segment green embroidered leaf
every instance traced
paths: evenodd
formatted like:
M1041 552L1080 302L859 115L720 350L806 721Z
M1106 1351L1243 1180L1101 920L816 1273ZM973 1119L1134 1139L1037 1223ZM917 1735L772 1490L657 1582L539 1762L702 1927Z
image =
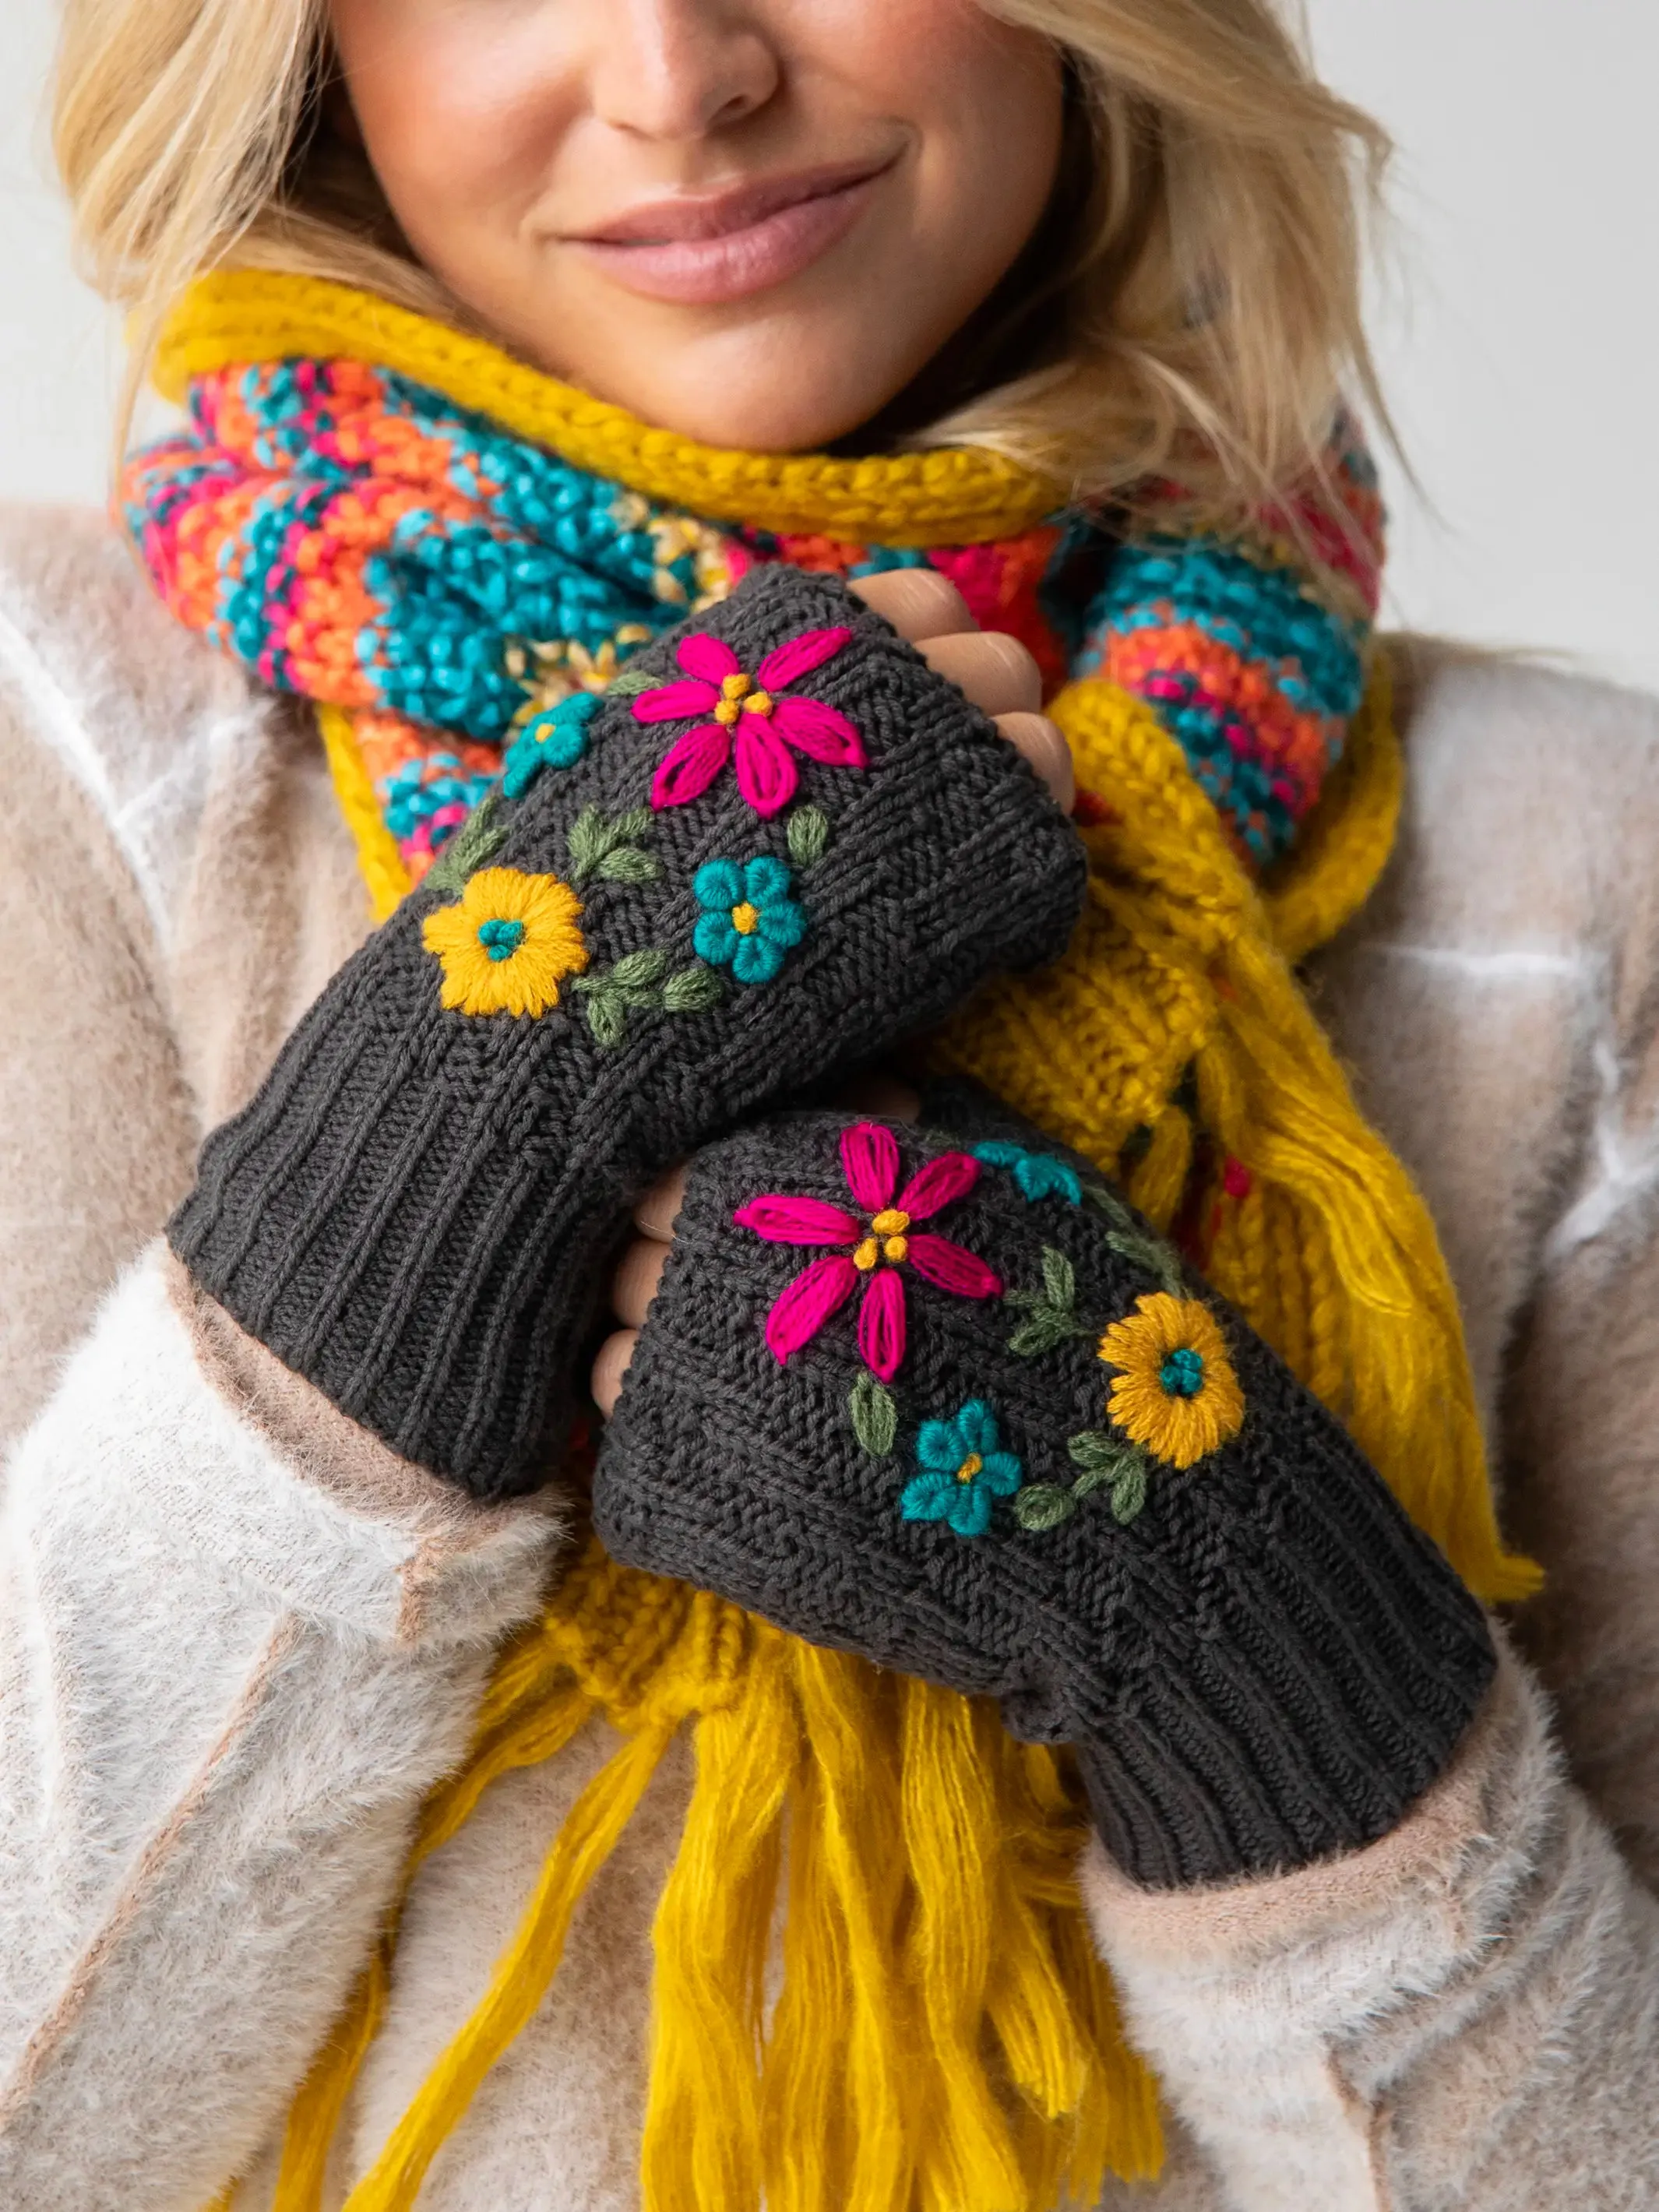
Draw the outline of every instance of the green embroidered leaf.
M787 841L791 859L800 870L809 869L823 858L829 844L830 829L828 819L820 808L805 804L791 812L787 827Z
M715 970L702 963L670 975L662 988L662 1004L666 1011L675 1013L690 1013L708 1010L720 1002L724 995L724 986Z
M1133 1229L1133 1218L1126 1205L1117 1194L1106 1186L1085 1183L1083 1189L1084 1199L1111 1223L1126 1230Z
M1115 1487L1130 1478L1140 1481L1144 1490L1146 1461L1136 1448L1105 1436L1086 1440L1100 1448L1084 1462L1075 1447L1079 1439L1073 1439L1072 1455L1084 1468L1073 1487L1073 1494L1080 1500L1109 1486Z
M1052 1350L1080 1333L1073 1317L1045 1304L1038 1306L1030 1317L1017 1328L1008 1340L1010 1350L1019 1357L1034 1357Z
M1105 1431L1080 1432L1068 1439L1067 1448L1070 1457L1079 1468L1092 1471L1104 1469L1115 1474L1126 1449L1122 1443Z
M603 860L614 842L598 806L591 804L581 811L567 832L567 848L572 881L580 884Z
M506 832L493 824L498 802L494 791L487 795L447 846L423 880L425 887L459 895L468 878L488 861L506 842Z
M1063 1253L1052 1247L1045 1247L1042 1253L1042 1273L1048 1299L1052 1305L1069 1314L1075 1303L1076 1291L1074 1271L1072 1264Z
M619 817L610 826L612 842L637 842L652 831L655 825L656 817L652 808L647 805L633 809Z
M1113 1516L1120 1525L1127 1526L1139 1516L1146 1503L1147 1482L1146 1465L1144 1460L1137 1460L1134 1464L1126 1468L1115 1485L1110 1503Z
M1044 1484L1025 1486L1017 1493L1013 1504L1014 1516L1020 1526L1030 1532L1039 1533L1052 1529L1069 1519L1077 1509L1073 1494L1060 1486Z
M639 884L657 881L660 874L660 867L654 857L634 846L621 846L606 853L598 863L597 872L602 880Z
M867 1371L860 1376L849 1396L848 1409L854 1431L862 1449L874 1458L884 1458L891 1453L896 1437L897 1415L896 1402L890 1392Z
M659 949L651 948L626 954L616 963L600 983L629 997L649 990L659 981L668 963L668 953Z
M627 1010L622 1000L613 994L599 994L588 997L586 1010L589 1026L595 1042L604 1048L613 1048L620 1044L626 1031Z
M606 687L607 696L621 698L631 697L661 685L663 679L637 669L628 669L618 674Z

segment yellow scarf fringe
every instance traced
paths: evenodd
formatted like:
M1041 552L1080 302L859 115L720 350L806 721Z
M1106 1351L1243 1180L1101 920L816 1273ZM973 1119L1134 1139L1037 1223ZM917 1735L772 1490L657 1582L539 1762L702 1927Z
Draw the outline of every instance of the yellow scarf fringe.
M1073 1877L1085 1829L1062 1757L1009 1739L992 1707L802 1644L709 1595L619 1567L592 1543L498 1664L467 1762L428 1801L403 1884L464 1822L497 1775L549 1758L601 1716L624 1740L572 1808L492 1984L347 2203L347 2212L404 2212L484 2075L535 2012L556 1972L572 1916L682 1725L690 1729L696 1772L679 1850L655 1917L653 2051L641 2166L645 2212L1038 2212L1097 2200L1106 2175L1152 2176L1163 2158L1155 2083L1122 2036L1109 1976L1095 1957ZM1175 743L1143 705L1098 680L1072 685L1054 705L1085 786L1112 810L1086 836L1093 867L1088 909L1065 960L1038 977L996 982L928 1046L933 1067L969 1074L1121 1181L1151 1218L1167 1227L1203 1165L1209 1275L1348 1425L1411 1512L1485 1599L1524 1596L1537 1577L1498 1540L1457 1308L1427 1212L1400 1164L1364 1123L1289 964L1330 937L1367 896L1392 847L1401 793L1401 763L1381 659L1364 713L1285 876L1263 890L1245 874ZM275 2212L321 2212L330 2145L386 2004L402 1898L375 1955L290 2112ZM379 913L406 888L343 715L324 712L325 739Z

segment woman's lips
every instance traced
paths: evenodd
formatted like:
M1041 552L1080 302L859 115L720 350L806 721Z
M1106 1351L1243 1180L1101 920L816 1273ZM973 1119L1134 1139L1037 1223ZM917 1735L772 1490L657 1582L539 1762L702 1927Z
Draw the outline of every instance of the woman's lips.
M635 210L595 233L569 239L619 284L640 295L691 306L720 305L737 301L779 285L805 270L837 244L856 222L890 162L878 168L816 183L801 179L743 188L706 201L668 202Z

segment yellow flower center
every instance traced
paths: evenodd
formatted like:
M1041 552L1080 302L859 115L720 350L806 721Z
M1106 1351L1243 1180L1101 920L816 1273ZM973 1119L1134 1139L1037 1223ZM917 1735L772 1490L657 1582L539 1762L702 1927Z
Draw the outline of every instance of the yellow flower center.
M773 713L775 703L772 696L763 690L757 690L750 696L744 698L742 711L763 716L769 716Z
M752 933L757 926L760 918L759 910L751 903L746 901L740 903L731 911L730 918L734 928L740 935L746 936Z
M742 710L741 703L752 689L752 679L747 675L740 672L724 678L721 686L721 698L714 709L714 720L728 728L735 725Z
M971 1453L957 1471L957 1479L959 1482L965 1483L971 1481L982 1472L983 1465L982 1456L976 1453Z
M909 1214L895 1208L886 1208L876 1214L870 1223L871 1234L860 1244L854 1254L855 1265L866 1273L874 1268L882 1256L896 1265L902 1262L908 1256L908 1245L906 1233L910 1226Z

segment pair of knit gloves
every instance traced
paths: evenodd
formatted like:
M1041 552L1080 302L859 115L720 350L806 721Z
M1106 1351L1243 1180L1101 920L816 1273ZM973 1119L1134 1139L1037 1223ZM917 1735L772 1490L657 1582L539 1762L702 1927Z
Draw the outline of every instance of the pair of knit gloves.
M1328 1413L1090 1168L974 1091L936 1092L915 1129L814 1109L818 1087L948 1013L988 975L1057 958L1084 897L1085 856L1068 822L1027 765L959 693L839 583L772 568L641 654L604 699L568 701L520 738L503 789L309 1010L253 1103L211 1136L170 1240L191 1273L253 1336L396 1450L484 1499L531 1490L557 1469L607 1278L638 1195L673 1161L694 1155L672 1251L598 1459L594 1523L618 1559L716 1591L801 1636L1000 1703L1015 1735L1073 1745L1102 1838L1131 1877L1166 1887L1290 1868L1380 1837L1443 1769L1490 1680L1493 1655L1481 1611Z

